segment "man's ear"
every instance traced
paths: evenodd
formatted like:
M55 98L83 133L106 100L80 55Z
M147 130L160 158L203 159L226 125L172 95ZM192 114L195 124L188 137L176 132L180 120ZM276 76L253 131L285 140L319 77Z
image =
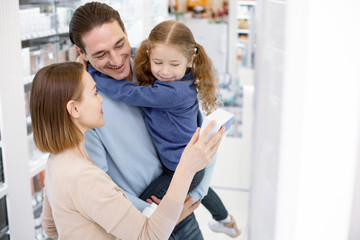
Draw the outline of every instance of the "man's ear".
M85 61L88 61L86 54L86 53L75 44L74 45L75 47L78 52Z
M79 118L80 116L80 114L76 101L72 100L70 100L66 105L67 110L71 117L75 118Z

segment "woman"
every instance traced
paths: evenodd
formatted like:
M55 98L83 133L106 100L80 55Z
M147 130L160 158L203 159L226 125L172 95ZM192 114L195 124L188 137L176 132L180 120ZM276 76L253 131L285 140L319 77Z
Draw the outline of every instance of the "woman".
M35 144L42 152L51 152L45 171L45 186L42 218L44 230L49 237L61 239L168 239L180 216L190 183L195 173L208 165L214 156L224 134L224 130L219 131L210 141L205 142L211 131L211 127L207 128L200 138L198 128L182 155L167 193L151 217L147 218L134 207L122 191L111 179L107 174L94 165L86 152L84 144L84 137L87 129L100 127L104 125L103 115L101 106L103 99L96 93L96 84L80 63L71 62L50 65L39 70L34 79L31 92L30 105Z

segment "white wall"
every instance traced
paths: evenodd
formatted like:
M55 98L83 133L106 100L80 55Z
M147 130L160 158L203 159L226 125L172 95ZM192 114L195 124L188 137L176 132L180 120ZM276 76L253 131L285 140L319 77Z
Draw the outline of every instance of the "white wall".
M255 91L255 110L252 185L250 203L250 239L282 239L286 240L299 239L347 239L351 231L350 222L354 196L356 167L359 156L360 94L360 69L358 59L360 55L359 1L353 0L336 1L332 0L323 1L317 0L258 0L258 15Z

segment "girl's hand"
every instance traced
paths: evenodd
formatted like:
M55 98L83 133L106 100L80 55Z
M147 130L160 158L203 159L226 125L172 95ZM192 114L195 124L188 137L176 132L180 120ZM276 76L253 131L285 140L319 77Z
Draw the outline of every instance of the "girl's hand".
M225 130L223 126L207 143L206 141L210 134L212 129L215 125L215 121L212 121L206 128L200 137L199 136L200 128L198 128L192 137L190 141L184 150L180 160L180 164L194 174L199 171L206 167L212 160L220 144L222 138L225 134Z

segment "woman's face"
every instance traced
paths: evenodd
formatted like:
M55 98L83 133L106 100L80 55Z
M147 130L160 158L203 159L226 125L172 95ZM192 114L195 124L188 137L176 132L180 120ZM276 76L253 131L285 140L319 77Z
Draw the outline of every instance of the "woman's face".
M103 116L102 107L103 99L97 92L96 88L96 84L90 75L85 70L82 75L82 83L84 88L81 99L77 105L79 113L78 123L80 124L81 129L86 130L93 128L97 128L103 126L105 123Z

